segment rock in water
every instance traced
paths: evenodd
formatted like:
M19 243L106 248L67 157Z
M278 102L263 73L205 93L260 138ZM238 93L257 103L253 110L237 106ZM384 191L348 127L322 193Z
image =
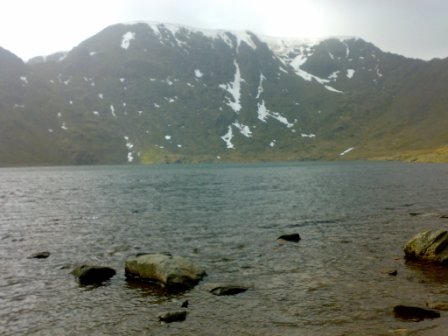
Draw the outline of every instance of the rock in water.
M397 270L386 270L382 272L382 273L392 276L397 276L398 272Z
M113 277L117 272L113 269L108 267L98 266L82 265L77 267L71 272L78 280L81 285L98 285L108 280Z
M175 322L185 321L187 313L186 311L177 311L175 312L168 312L159 314L158 317L160 321L168 323Z
M439 312L435 311L421 308L417 307L399 305L395 306L393 310L395 317L405 320L420 321L424 319L432 319L441 317Z
M407 259L439 263L448 263L448 231L444 230L439 230L437 231L424 231L419 233L406 243L404 250L405 256Z
M138 255L127 258L125 262L125 271L127 276L143 280L154 281L169 289L180 290L188 289L194 287L206 274L204 270L182 257L163 254L140 254Z
M416 212L415 212L410 212L409 215L412 216L419 216L423 214Z
M219 296L223 296L236 295L244 292L248 290L248 287L233 285L218 284L216 285L211 287L210 292L215 295Z
M50 256L50 252L46 251L42 252L35 253L29 256L28 258L43 259L45 259L49 257Z
M292 242L299 242L301 239L300 235L297 233L293 234L289 234L281 235L281 236L276 239L279 240L280 240Z

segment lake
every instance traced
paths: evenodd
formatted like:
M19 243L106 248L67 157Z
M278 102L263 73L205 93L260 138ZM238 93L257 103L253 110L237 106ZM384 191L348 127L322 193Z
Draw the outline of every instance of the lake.
M440 217L448 213L448 165L381 162L312 163L130 166L0 168L0 335L349 335L445 335L448 325L448 313L443 313L441 318L417 323L398 320L392 314L392 307L399 304L424 306L427 300L448 300L448 273L445 269L423 268L407 264L403 259L403 244L422 229L447 228L448 220ZM204 268L208 275L198 286L187 292L175 295L164 295L150 287L128 282L124 274L124 259L137 252L167 252L183 256ZM80 262L111 266L117 270L117 275L104 285L96 288L79 286L69 271ZM204 289L206 282L227 282L248 284L251 289L239 295L220 297L211 294ZM156 317L161 312L179 309L184 299L189 301L187 320L181 323L161 324ZM298 232L302 238L301 242L280 244L276 238L282 234ZM48 250L51 254L48 259L29 259L30 254ZM397 277L386 274L387 270L398 270Z

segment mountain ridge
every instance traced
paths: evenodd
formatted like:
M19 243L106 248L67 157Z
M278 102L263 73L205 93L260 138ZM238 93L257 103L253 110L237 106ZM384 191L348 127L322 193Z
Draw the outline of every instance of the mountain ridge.
M231 161L308 160L361 159L402 157L405 153L444 147L448 140L443 129L447 124L445 91L447 87L448 64L443 60L423 61L383 52L374 45L359 38L334 38L302 44L289 44L279 39L284 48L281 52L253 33L191 29L184 26L137 22L110 26L84 41L67 53L60 53L13 64L23 73L12 76L0 75L0 86L17 88L0 95L0 165L45 164L78 164ZM6 64L6 59L0 52L0 65Z

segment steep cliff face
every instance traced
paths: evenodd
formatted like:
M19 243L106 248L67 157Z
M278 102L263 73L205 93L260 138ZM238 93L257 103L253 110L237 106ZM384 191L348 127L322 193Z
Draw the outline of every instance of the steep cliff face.
M383 52L373 45L357 38L346 37L312 41L264 37L247 32L208 31L173 25L150 23L112 25L68 52L36 58L26 64L7 51L0 49L0 164L73 164L183 162L239 160L250 161L389 157L413 150L430 150L447 144L447 109L448 67L447 60L419 61Z

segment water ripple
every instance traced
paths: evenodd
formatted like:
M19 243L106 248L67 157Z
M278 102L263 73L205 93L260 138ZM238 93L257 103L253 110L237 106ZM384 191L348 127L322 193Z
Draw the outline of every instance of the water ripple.
M448 195L447 165L410 165L394 163L363 163L341 164L310 163L277 165L217 165L138 167L79 167L0 169L0 335L135 335L148 334L171 335L388 335L395 330L406 329L416 335L435 335L448 326L447 317L412 325L394 319L390 311L395 304L423 305L429 298L448 297L448 273L441 269L415 267L402 259L402 245L419 230L447 225L437 214L447 213ZM202 284L188 292L173 296L142 284L129 282L124 276L123 265L126 256L143 251L167 251L187 257L207 270L206 282L243 282L251 287L246 293L231 297L217 297L208 293ZM75 265L85 262L108 265L119 271L105 286L96 288L80 287L69 273ZM164 325L156 319L159 312L178 308L186 298L190 303L188 319L183 323ZM282 234L299 232L303 239L297 244L278 244L275 239ZM44 260L28 259L29 255L40 251L50 251L50 257ZM391 277L384 274L384 269L398 269L398 277ZM412 212L432 215L408 216Z

